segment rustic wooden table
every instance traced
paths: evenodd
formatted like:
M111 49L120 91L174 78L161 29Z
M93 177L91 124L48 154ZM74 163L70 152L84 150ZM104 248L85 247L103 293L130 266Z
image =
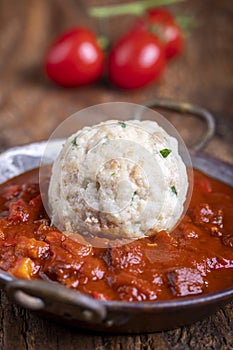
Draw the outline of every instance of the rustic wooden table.
M95 23L83 16L84 1L74 0L0 0L0 9L0 150L17 145L45 139L49 136L56 126L68 116L84 107L98 103L114 101L124 101L143 103L156 97L169 98L187 101L201 105L212 111L216 117L217 125L216 135L206 148L206 152L233 164L232 141L232 129L233 107L232 100L233 82L232 78L233 68L233 30L232 26L233 14L233 2L229 0L192 0L172 7L179 13L188 13L194 15L199 25L187 40L184 54L177 60L171 63L167 69L164 77L159 83L138 91L120 91L108 86L106 81L93 86L66 91L47 82L42 73L41 64L45 49L54 37L65 29L79 23L95 27ZM127 335L86 334L82 331L68 328L40 318L35 314L10 303L4 292L1 292L0 329L0 348L5 350L60 349L113 349L162 349L233 349L233 304L229 304L212 316L194 324L179 329L151 334ZM187 141L200 131L201 125L190 119L184 120L173 115L169 117L179 129ZM112 21L111 32L116 26L116 21ZM122 19L122 28L129 19Z

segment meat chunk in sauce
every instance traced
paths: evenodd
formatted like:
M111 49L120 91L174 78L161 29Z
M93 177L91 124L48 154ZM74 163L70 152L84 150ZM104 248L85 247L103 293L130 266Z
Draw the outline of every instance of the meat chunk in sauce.
M190 295L203 293L205 289L205 282L203 277L199 271L195 269L189 268L187 268L183 267L185 268L174 269L174 270L167 273L167 277L169 285L170 288L173 295L178 297L182 296L186 296Z

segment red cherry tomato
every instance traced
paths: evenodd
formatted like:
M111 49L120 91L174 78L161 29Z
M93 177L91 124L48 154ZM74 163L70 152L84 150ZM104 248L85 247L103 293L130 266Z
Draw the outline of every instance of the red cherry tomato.
M161 22L165 22L170 23L168 22L174 23L175 21L175 19L173 15L167 9L161 8L156 8L148 10L148 14L151 19L153 19L153 21Z
M152 31L154 26L156 35L157 34L164 45L166 57L169 59L174 57L178 55L182 52L183 46L183 35L181 30L179 26L175 21L174 17L167 11L163 9L152 10L148 12L148 21L152 26ZM157 32L156 30L157 27Z
M85 28L76 28L63 34L50 48L45 59L45 70L47 75L51 80L60 85L66 87L73 87L83 85L94 82L100 78L103 72L104 66L104 54L97 41L97 38L93 32Z
M162 8L153 9L148 11L146 16L144 20L139 20L135 25L135 30L143 30L150 31L159 37L160 41L163 43L166 57L169 59L174 57L180 54L183 49L183 45L184 41L182 32L179 26L176 22L175 19L170 12Z
M156 37L156 36L146 31L132 31L122 38L116 45L111 52L109 58L109 78L112 83L121 88L132 89L142 87L158 79L164 70L165 66L164 50L160 42Z

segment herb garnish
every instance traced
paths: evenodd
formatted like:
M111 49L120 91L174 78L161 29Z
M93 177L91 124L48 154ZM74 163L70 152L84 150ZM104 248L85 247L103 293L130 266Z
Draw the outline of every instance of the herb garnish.
M124 122L119 122L119 124L120 124L122 128L126 128L126 123Z
M170 188L173 193L177 196L177 194L178 194L175 186L173 184Z
M166 158L172 151L169 149L165 148L165 149L160 150L160 154L164 157L162 158Z
M76 143L77 139L77 135L71 142L72 145L74 146L78 146L77 141Z
M134 191L131 199L131 203L130 206L134 205L133 204L133 201L135 196L138 195L137 191Z
M114 172L109 175L112 177L116 175L117 174Z

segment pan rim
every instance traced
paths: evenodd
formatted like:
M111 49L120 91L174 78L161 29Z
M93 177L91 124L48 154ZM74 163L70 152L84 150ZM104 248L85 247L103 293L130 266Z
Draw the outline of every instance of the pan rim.
M171 310L178 309L182 309L188 307L194 307L198 305L205 305L220 302L225 302L230 301L233 297L233 286L221 290L209 293L198 295L179 298L179 297L170 300L148 301L135 301L131 302L114 300L98 300L92 297L80 292L78 292L95 300L104 306L114 308L121 308L121 310L133 309L138 311L139 309L148 310L158 310L167 309ZM0 155L0 159L11 152L15 152L17 155L17 152L29 149L34 146L43 149L47 142L45 139L44 141L34 142L9 148L3 151ZM230 163L225 162L221 160L203 152L197 151L199 152L191 152L191 156L192 160L195 158L206 158L210 162L212 161L226 167L233 173L233 168ZM16 278L3 270L0 270L11 278L15 280L21 280L18 278ZM67 290L68 293L73 290L69 288L64 286ZM34 168L33 168L24 170L25 172ZM42 282L50 284L50 282L44 281ZM224 179L221 179L222 182L225 182ZM6 285L9 281L5 281ZM215 178L215 176L210 175ZM199 168L195 166L197 169ZM7 178L10 179L11 177Z

